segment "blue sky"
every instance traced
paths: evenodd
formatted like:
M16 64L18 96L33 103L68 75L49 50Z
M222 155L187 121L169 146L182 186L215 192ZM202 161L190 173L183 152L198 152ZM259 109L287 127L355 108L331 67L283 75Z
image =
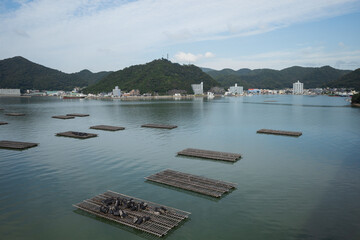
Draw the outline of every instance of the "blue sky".
M360 0L279 0L275 1L255 0L192 1L188 0L146 0L132 1L110 0L64 0L60 1L46 0L0 0L0 59L21 56L40 64L66 72L74 72L86 69L93 71L118 70L131 65L144 63L169 55L169 59L174 62L218 69L229 68L235 69L246 68L268 68L281 69L295 65L315 67L327 65L342 69L355 69L360 67Z

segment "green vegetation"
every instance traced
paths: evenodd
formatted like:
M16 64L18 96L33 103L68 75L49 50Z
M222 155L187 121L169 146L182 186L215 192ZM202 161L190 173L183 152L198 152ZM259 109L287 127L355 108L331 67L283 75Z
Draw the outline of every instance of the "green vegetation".
M360 93L353 95L352 98L351 103L354 104L360 104Z
M47 90L71 90L75 87L85 87L98 81L109 74L108 72L91 73L89 70L84 70L80 72L71 74L67 74L60 71L45 67L41 65L32 62L22 57L14 57L0 61L0 88L19 88L23 91L28 89Z
M139 89L141 93L154 93L163 94L174 89L184 90L188 93L192 93L191 84L203 82L205 91L209 90L210 88L218 85L218 83L208 75L204 73L201 69L193 65L182 65L175 63L173 63L165 59L160 59L141 65L136 65L114 72L110 74L99 82L85 89L83 93L91 93L110 92L116 85L123 91L129 91L133 89Z
M252 88L262 88L273 89L292 88L292 84L298 80L304 83L305 88L327 87L327 84L338 79L349 72L348 70L340 70L327 66L319 68L313 68L295 66L281 70L263 69L259 69L251 70L246 68L235 71L231 69L224 69L220 71L213 70L209 71L207 68L207 73L220 83L222 87L227 88L237 83L245 89Z
M360 68L357 69L343 76L339 79L330 83L329 82L329 87L353 88L358 91L360 91Z

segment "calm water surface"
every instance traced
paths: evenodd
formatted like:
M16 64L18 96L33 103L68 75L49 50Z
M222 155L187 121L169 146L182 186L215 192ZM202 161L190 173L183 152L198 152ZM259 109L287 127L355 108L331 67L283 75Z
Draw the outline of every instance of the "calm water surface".
M191 212L190 219L168 235L167 239L360 239L360 108L353 108L342 98L299 96L252 96L254 97L202 99L175 101L126 101L64 100L53 98L0 98L0 121L8 121L8 125L0 126L0 140L15 140L41 143L38 147L22 151L0 149L0 239L157 239L139 231L100 219L75 209L72 205L109 189ZM217 199L144 181L144 177L167 168L237 183L237 189L221 198ZM244 155L236 164L175 156L177 152L189 147L239 153ZM299 138L257 134L257 130L262 128L302 131L303 135ZM97 138L82 140L54 136L55 133L69 130L99 133ZM125 126L125 131L112 132L89 130L90 126L99 124ZM145 123L176 124L178 128L171 130L140 128ZM90 113L90 117L60 120L50 116L74 113ZM6 117L5 112L25 112L25 117Z

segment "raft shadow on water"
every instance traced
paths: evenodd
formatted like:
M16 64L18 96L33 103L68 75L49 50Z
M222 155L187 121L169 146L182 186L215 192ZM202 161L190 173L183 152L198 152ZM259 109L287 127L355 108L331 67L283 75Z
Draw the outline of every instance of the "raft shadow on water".
M165 184L155 182L148 180L147 180L144 182L165 188L178 191L179 192L188 194L193 196L198 197L205 199L210 200L214 202L218 202L223 199L225 198L231 193L236 190L236 188L232 189L228 192L223 194L220 198L217 198L209 196L199 193L184 189L183 189Z
M80 209L76 209L72 211L79 215L91 218L93 219L120 229L136 235L144 239L151 240L165 239L171 235L173 231L177 230L178 229L183 226L186 222L190 221L190 218L187 218L182 221L174 228L169 231L166 235L161 237L161 238L140 230L132 228L132 227L120 224L115 222L95 215L87 212Z

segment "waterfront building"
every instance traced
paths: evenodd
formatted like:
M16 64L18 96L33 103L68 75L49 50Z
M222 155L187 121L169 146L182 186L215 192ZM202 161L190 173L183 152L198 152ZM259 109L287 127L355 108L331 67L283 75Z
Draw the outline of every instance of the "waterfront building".
M193 84L191 85L194 93L196 95L203 95L203 82L199 83L201 84Z
M21 95L20 90L21 89L0 89L0 96L19 96Z
M242 95L243 93L243 87L241 86L237 86L237 82L235 85L236 86L232 86L229 88L229 92L233 95Z
M303 83L302 83L298 81L295 83L293 83L293 94L303 94Z
M121 95L121 89L118 88L118 86L115 86L115 89L113 89L112 94L114 97L120 97Z

